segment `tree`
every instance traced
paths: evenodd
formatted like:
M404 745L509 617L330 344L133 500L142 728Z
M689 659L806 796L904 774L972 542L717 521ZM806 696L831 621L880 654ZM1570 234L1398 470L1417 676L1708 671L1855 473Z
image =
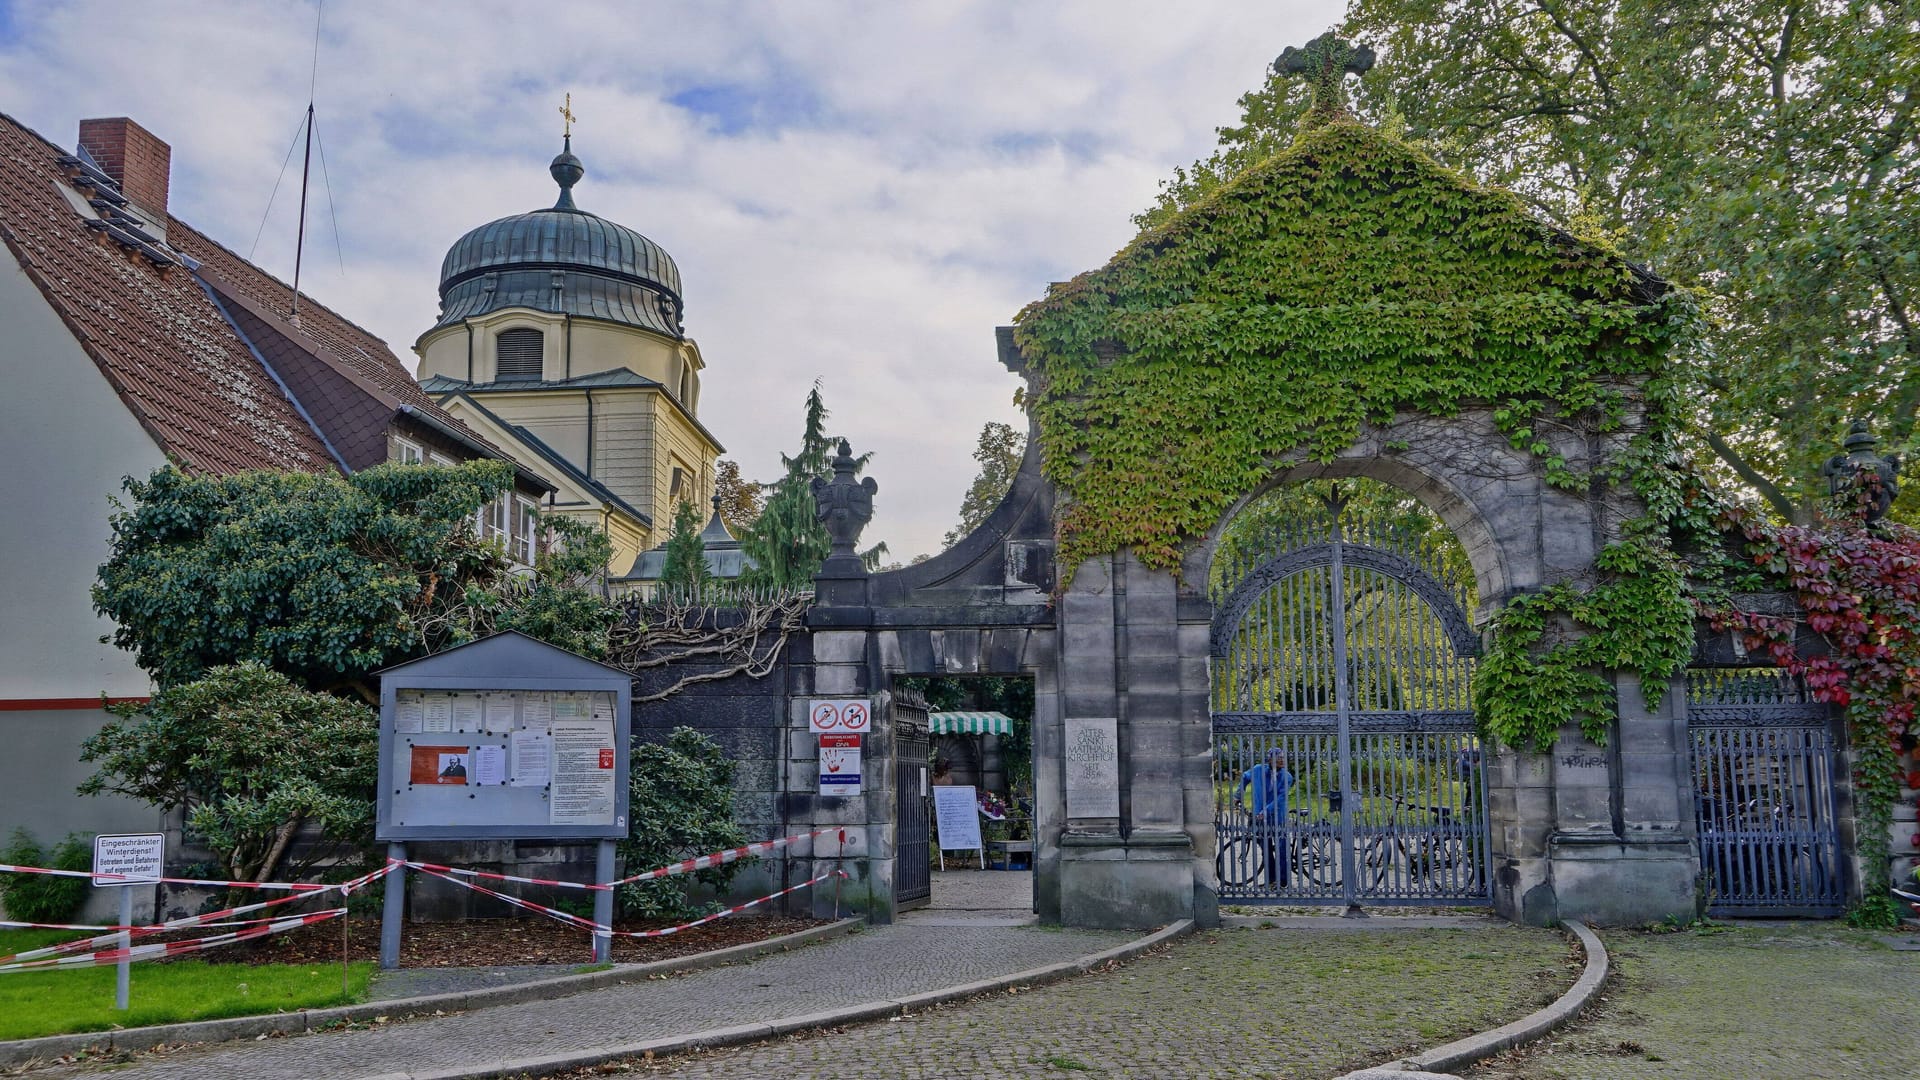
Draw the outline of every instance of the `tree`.
M944 546L951 547L979 527L998 506L1010 488L1025 450L1025 436L1010 425L990 420L983 426L973 456L982 467L963 498L958 525L943 537Z
M762 486L743 477L738 463L727 459L719 459L716 464L715 496L719 498L719 512L729 531L737 537L743 534L760 514L763 500Z
M1920 151L1913 114L1920 95L1920 26L1900 8L1841 0L1668 5L1658 0L1354 0L1343 33L1381 48L1383 61L1361 82L1357 109L1376 122L1404 128L1451 162L1514 189L1550 218L1603 231L1672 280L1705 290L1713 323L1695 360L1707 394L1697 400L1695 436L1700 462L1739 480L1788 520L1809 521L1826 490L1817 469L1850 417L1875 415L1897 449L1913 445L1920 398L1920 341L1910 309L1920 282L1920 236L1909 224L1920 209ZM1224 129L1215 154L1176 174L1141 223L1153 225L1289 142L1305 107L1305 87L1277 77L1241 99L1242 124ZM1896 514L1920 511L1920 495L1910 495Z
M254 661L210 669L202 678L161 688L145 707L118 706L120 718L84 741L80 760L97 764L97 771L79 787L82 794L109 793L131 797L170 811L184 808L187 831L214 853L232 881L267 881L284 872L292 873L372 843L378 734L375 711L355 701L300 689L286 676ZM294 840L308 826L316 841L295 849Z
M781 455L785 475L767 487L767 498L759 515L741 537L743 550L752 565L745 575L751 585L778 589L810 589L814 577L831 550L831 539L823 523L818 520L810 483L816 478L831 479L836 438L826 434L825 422L829 414L816 381L807 398L800 451L794 456ZM871 568L886 551L884 543L862 553ZM864 468L871 453L857 456L856 468Z
M515 627L567 648L596 653L618 611L581 587L605 566L606 540L569 520L542 521L559 543L539 559L532 577L517 576L498 545L475 536L474 512L512 488L510 468L499 462L473 462L454 467L382 465L353 475L264 472L192 477L171 468L125 483L134 505L112 516L112 549L93 590L95 607L117 624L112 638L164 687L195 680L217 665L256 661L312 688L369 691L363 676L382 667L450 647L496 629Z
M687 593L695 593L713 577L706 562L704 543L701 538L703 523L698 510L689 502L681 501L675 507L671 528L665 547L665 558L661 581L663 587Z
M618 852L628 875L660 867L694 856L743 845L747 838L733 816L734 764L714 742L693 729L681 726L670 733L664 744L635 742L632 753L629 806L632 825L629 836L618 844ZM618 898L623 913L653 918L682 918L694 915L685 879L668 878L622 886ZM692 879L715 889L723 888L746 863L738 861L695 873Z

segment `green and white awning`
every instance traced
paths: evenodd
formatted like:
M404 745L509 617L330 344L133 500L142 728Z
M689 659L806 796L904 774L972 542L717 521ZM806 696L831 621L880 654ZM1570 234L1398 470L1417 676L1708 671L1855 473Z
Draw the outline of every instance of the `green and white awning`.
M1012 735L1013 719L1006 714L995 711L946 711L929 713L931 733L936 734L981 734Z

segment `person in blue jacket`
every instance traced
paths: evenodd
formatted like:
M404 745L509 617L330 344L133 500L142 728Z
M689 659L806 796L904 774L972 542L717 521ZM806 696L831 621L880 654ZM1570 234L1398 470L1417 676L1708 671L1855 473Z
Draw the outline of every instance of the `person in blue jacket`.
M1295 776L1287 769L1284 752L1277 747L1267 750L1264 762L1245 771L1233 789L1232 797L1238 804L1243 790L1252 789L1253 834L1265 841L1269 884L1284 888L1289 884L1288 849L1285 830L1290 789L1295 785Z

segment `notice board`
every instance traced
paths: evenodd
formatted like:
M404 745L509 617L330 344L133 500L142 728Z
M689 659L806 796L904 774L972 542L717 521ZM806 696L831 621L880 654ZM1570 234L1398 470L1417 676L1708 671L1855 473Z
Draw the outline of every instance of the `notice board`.
M934 797L939 849L943 851L960 850L980 850L982 845L976 789L972 786L937 785L932 788Z
M603 839L627 836L628 740L631 678L627 674L511 631L381 672L380 772L378 838L382 840L447 839Z

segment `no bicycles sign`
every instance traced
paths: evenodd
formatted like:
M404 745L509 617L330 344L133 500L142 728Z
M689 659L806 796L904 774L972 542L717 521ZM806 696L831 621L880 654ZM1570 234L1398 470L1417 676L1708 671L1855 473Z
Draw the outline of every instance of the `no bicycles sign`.
M846 733L863 734L871 731L871 712L869 700L863 699L812 699L809 704L809 732L824 734Z

